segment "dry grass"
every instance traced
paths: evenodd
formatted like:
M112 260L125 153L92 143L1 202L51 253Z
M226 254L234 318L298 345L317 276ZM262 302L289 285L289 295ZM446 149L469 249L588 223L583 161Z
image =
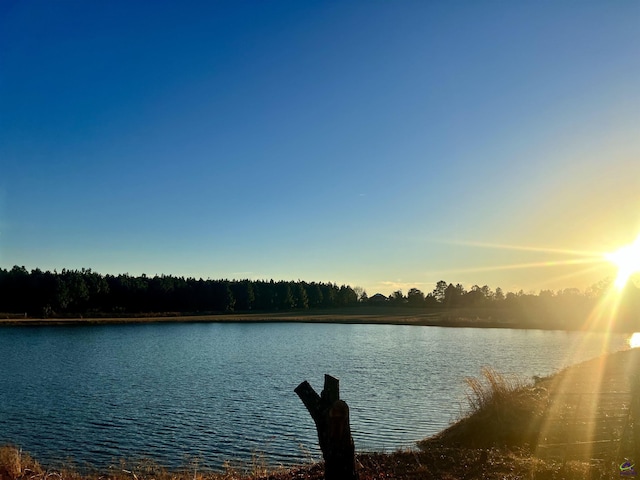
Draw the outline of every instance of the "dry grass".
M518 392L524 388L525 384L517 377L510 377L500 374L490 367L483 367L481 373L482 377L466 377L465 381L468 387L467 398L471 409L471 413L478 413L488 409L494 409L501 410L518 400Z
M27 454L16 448L11 446L0 446L0 480L11 480L21 478L31 478L35 479L44 472L41 466Z
M102 471L87 469L81 470L71 465L60 468L45 468L19 449L12 446L1 446L0 451L0 480L235 480L301 478L316 478L305 476L289 477L295 472L307 471L312 473L315 469L322 474L322 469L318 466L301 467L287 470L283 467L271 468L262 454L255 453L249 462L233 461L225 462L222 471L214 471L202 467L197 459L192 459L183 468L175 470L169 470L148 459L132 462L122 460L116 465L112 465Z
M464 479L507 480L525 479L538 480L572 480L616 478L618 474L617 464L591 464L583 462L560 462L546 461L530 456L527 451L516 449L509 450L497 448L484 449L475 448L433 446L429 449L418 451L399 451L392 453L373 453L357 455L357 464L360 480L396 479L401 480L433 479L444 480ZM250 472L250 465L227 465L224 472L210 472L191 466L179 471L168 471L149 462L132 465L123 464L110 468L105 472L83 473L70 469L56 470L42 468L26 455L11 447L1 447L0 452L0 479L5 480L322 480L324 476L322 463L286 470L269 471L259 460L257 472Z
M476 448L503 447L527 447L532 445L536 440L548 400L547 390L526 383L515 377L507 377L498 373L491 368L484 367L480 378L468 377L466 381L468 387L467 398L470 407L469 414L439 434L419 443L422 449L435 443Z

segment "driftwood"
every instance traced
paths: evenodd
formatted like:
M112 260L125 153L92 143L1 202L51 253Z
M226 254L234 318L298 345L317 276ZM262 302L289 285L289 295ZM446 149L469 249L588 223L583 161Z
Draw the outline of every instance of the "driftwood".
M357 480L358 476L355 467L355 448L351 433L349 419L349 406L339 398L339 380L329 375L325 375L323 392L319 396L307 381L302 382L295 390L309 412L315 423L321 449L325 463L325 480Z

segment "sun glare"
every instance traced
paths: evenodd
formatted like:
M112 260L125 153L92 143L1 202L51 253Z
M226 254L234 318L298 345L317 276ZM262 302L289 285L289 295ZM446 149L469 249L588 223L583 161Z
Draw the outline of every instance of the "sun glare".
M608 253L605 254L605 258L612 263L619 269L614 284L619 290L623 289L627 283L630 277L636 273L640 272L640 236L639 234L634 242L628 245L622 247L614 252Z
M636 348L640 347L640 332L637 332L633 333L629 340L629 344L630 348Z

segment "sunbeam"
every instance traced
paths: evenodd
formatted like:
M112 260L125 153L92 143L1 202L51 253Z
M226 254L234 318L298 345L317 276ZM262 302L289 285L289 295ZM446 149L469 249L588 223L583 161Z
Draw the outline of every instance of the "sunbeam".
M618 286L626 282L631 275L640 269L640 235L635 243L614 253L608 253L603 251L583 250L564 248L543 247L527 245L515 245L498 243L454 240L455 241L441 241L446 244L489 249L549 254L551 258L539 261L476 267L436 270L430 273L442 275L459 273L497 272L502 271L519 270L574 266L582 265L586 267L577 269L571 272L567 272L549 279L544 284L553 283L557 284L559 280L573 278L595 273L599 269L608 269L613 264L619 265L624 264L624 268L620 266L616 285ZM610 272L601 277L606 279ZM619 260L620 264L616 264L614 260ZM629 252L633 252L632 256Z
M593 257L581 259L546 261L524 263L507 265L497 265L491 266L456 269L439 270L435 273L443 274L456 273L469 273L510 270L533 268L542 268L559 266L604 263L601 256L597 258Z
M525 251L560 254L597 258L602 258L602 252L577 250L571 249L564 249L545 247L525 246L480 242L464 241L455 241L450 243L459 245L507 250Z

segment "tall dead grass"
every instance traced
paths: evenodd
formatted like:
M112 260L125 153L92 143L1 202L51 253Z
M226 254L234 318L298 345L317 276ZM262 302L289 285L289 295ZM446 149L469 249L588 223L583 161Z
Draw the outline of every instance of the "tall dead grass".
M488 409L496 409L500 410L506 406L511 406L514 400L519 400L521 396L517 393L527 385L520 378L514 376L510 377L500 374L490 367L483 367L481 371L481 377L466 377L465 379L468 389L466 396L472 413L479 413Z
M33 478L43 473L42 467L27 454L20 449L10 446L0 446L0 480L13 480L26 477Z
M0 480L240 480L264 477L271 473L267 468L266 461L254 458L250 464L238 463L233 465L225 464L223 472L213 472L199 467L197 463L193 462L182 470L174 471L169 471L149 460L144 460L134 463L122 461L117 465L112 465L103 472L82 472L71 466L57 469L43 467L20 449L9 445L0 447Z
M214 471L202 466L197 459L191 459L183 468L175 470L168 470L149 459L130 462L123 460L101 471L85 469L81 471L72 465L61 468L44 468L20 449L10 445L0 446L0 480L243 480L287 478L287 469L281 466L277 467L271 467L264 455L257 452L253 454L250 461L228 461L224 463L222 471Z
M519 377L502 375L490 367L483 367L480 377L469 377L465 379L467 386L467 400L469 408L467 414L456 423L435 436L419 443L420 447L434 442L478 448L486 448L496 446L521 447L531 446L536 442L544 411L548 401L548 397L545 389L537 388L523 381Z

